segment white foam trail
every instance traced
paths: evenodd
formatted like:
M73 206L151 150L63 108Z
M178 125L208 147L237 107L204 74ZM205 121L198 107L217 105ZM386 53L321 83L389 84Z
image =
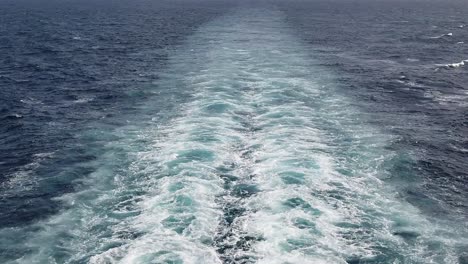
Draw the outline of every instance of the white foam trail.
M394 138L366 124L366 118L333 86L333 78L309 57L307 47L294 35L279 11L250 9L239 11L206 24L173 56L167 73L159 82L159 86L168 90L165 100L176 100L180 90L189 90L190 100L178 108L178 114L164 124L149 122L140 127L125 127L111 133L114 140L109 142L96 165L99 169L81 184L86 188L59 198L68 206L67 210L39 224L40 231L34 233L26 246L34 252L17 261L21 263L72 263L77 262L104 263L221 263L225 260L267 263L344 263L350 261L369 260L394 262L429 263L434 262L455 263L454 245L462 241L440 225L426 219L416 208L397 198L396 192L381 180L388 176L384 166L397 154L385 149ZM222 224L229 210L236 207L241 209L230 223ZM151 112L151 101L146 111Z
M243 140L251 143L252 159L242 162L241 170L250 170L253 176L242 182L254 185L261 191L256 195L248 196L239 201L248 212L238 217L233 224L232 244L244 243L245 237L254 237L261 242L253 243L250 250L234 252L231 257L257 258L260 263L282 263L293 260L304 263L330 262L343 263L354 257L361 259L373 258L383 254L400 254L413 260L422 262L433 261L433 255L428 257L424 249L426 240L438 236L430 229L431 223L421 216L415 208L397 199L391 190L384 186L379 178L384 172L379 170L385 160L389 160L394 153L382 151L391 138L370 127L359 124L359 116L346 100L338 95L333 88L321 85L329 81L323 72L308 59L304 47L289 32L282 22L280 12L258 13L251 11L223 24L228 24L229 32L215 26L212 31L217 33L213 41L219 47L210 49L210 56L217 59L212 68L234 77L241 87L248 87L244 93L239 92L240 103L251 116L251 122L255 132ZM332 122L334 128L350 134L360 157L346 161L339 157L332 142L339 142L339 134L326 134L327 122ZM406 248L404 240L396 234L408 235L414 232L420 239L414 248ZM453 262L453 255L447 253L443 260ZM384 249L377 249L378 244L385 244ZM350 155L356 155L356 150L351 150ZM399 261L397 256L391 261ZM341 170L348 171L345 175Z

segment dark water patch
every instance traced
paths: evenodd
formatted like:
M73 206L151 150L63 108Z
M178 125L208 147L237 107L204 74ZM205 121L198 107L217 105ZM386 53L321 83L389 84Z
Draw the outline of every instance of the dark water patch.
M294 226L295 226L300 229L314 229L316 225L312 222L306 219L302 218L297 218L292 222L294 222Z
M393 232L393 235L401 237L406 240L408 241L416 239L416 238L421 235L417 232L411 231L397 231Z
M223 219L218 228L218 232L213 241L213 245L220 256L220 259L225 263L254 263L256 259L248 253L252 245L255 241L259 241L262 239L242 234L242 230L238 230L234 223L240 217L249 213L242 205L242 203L238 201L233 201L225 204L223 208Z
M242 162L229 164L217 169L224 173L219 175L223 180L226 191L223 197L219 200L223 207L223 217L218 227L218 230L213 240L213 244L223 263L254 263L258 260L251 251L251 246L263 238L246 235L242 229L240 221L251 213L244 204L247 199L255 195L261 191L256 184L252 182L255 176L252 172L251 164L254 162L255 153L261 145L255 145L247 146L243 143L235 147L236 153ZM235 112L235 118L242 126L238 129L248 137L253 136L256 131L253 121L254 114L250 112Z
M223 217L218 228L218 231L213 240L213 245L220 256L223 263L254 263L256 259L249 252L251 244L262 239L249 236L243 235L241 230L238 229L238 225L239 217L244 216L250 213L244 206L242 200L258 192L256 186L245 184L238 184L232 187L232 197L236 197L235 199L229 198L230 202L225 202L223 206Z
M47 215L53 214L58 212L61 208L60 204L57 203L51 204L50 201L51 196L44 195L40 197L27 197L23 196L15 197L9 197L10 200L2 202L2 206L5 206L5 208L12 208L10 209L5 209L0 219L0 223L4 228L11 227L19 227L27 225L39 219L45 219Z
M458 257L458 259L459 263L462 264L468 264L468 254L466 253L463 254Z
M237 181L240 179L236 176L228 174L223 174L219 176L223 179L224 183L224 189L229 190L231 190L233 185Z
M188 216L180 216L178 217L170 216L163 220L162 223L165 227L171 229L181 235L183 231L190 226L190 225L195 219L195 217L190 215L186 215Z
M284 204L286 206L292 208L296 208L304 210L304 211L312 213L313 215L317 215L317 216L321 214L320 210L313 208L309 203L298 197L294 197L296 198L291 198L285 201Z
M134 240L139 238L146 234L145 233L140 231L130 230L120 230L122 231L117 231L115 234L116 237L123 240ZM114 245L112 245L108 247L111 248L116 246Z
M256 185L250 184L238 184L232 187L232 194L234 197L245 198L249 197L256 194L256 193L260 192L260 191Z
M305 174L296 172L283 172L279 174L281 175L280 176L285 184L297 184L299 185L304 184Z
M235 219L241 216L245 213L246 213L247 209L237 206L234 204L228 204L224 207L226 208L224 214L224 219L226 226L228 226L232 225Z
M248 253L251 248L253 244L259 242L264 239L260 237L255 237L246 235L244 236L237 234L237 237L233 237L229 240L222 244L215 244L217 247L217 251L223 263L237 264L242 263L257 263L257 258L252 254ZM239 254L240 251L243 254Z
M376 248L375 251L375 256L370 257L356 256L345 259L348 264L368 264L389 263L396 263L400 262L405 261L403 257L399 254L390 250L388 250L381 248Z

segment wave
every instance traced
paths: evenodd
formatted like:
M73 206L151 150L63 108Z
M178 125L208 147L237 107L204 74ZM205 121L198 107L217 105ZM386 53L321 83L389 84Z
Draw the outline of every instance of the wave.
M53 157L54 152L46 152L42 153L37 153L33 155L33 160L29 163L17 169L17 171L6 177L7 180L3 182L0 186L3 190L4 194L7 194L7 192L23 192L32 189L39 180L34 175L36 170L40 167L42 162Z
M440 68L446 68L450 69L450 68L454 69L452 68L457 68L464 67L466 62L467 64L468 62L468 60L463 60L460 62L448 64L437 64L436 66Z
M428 37L431 39L440 39L446 37L452 37L453 35L453 33L449 33L445 34L433 37Z

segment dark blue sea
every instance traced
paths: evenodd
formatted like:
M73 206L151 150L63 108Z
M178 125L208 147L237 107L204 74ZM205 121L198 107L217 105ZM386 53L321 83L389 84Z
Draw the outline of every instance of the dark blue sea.
M74 263L106 263L310 264L468 264L468 1L451 0L118 0L0 0L0 263Z

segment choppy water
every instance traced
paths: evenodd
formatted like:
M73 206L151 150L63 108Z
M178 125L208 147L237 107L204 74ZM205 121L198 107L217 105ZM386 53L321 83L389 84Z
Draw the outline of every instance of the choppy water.
M0 263L468 263L467 194L467 77L464 63L468 38L465 3L384 1L379 3L334 1L237 3L219 2L62 2L2 2L0 90L1 115L0 146Z

